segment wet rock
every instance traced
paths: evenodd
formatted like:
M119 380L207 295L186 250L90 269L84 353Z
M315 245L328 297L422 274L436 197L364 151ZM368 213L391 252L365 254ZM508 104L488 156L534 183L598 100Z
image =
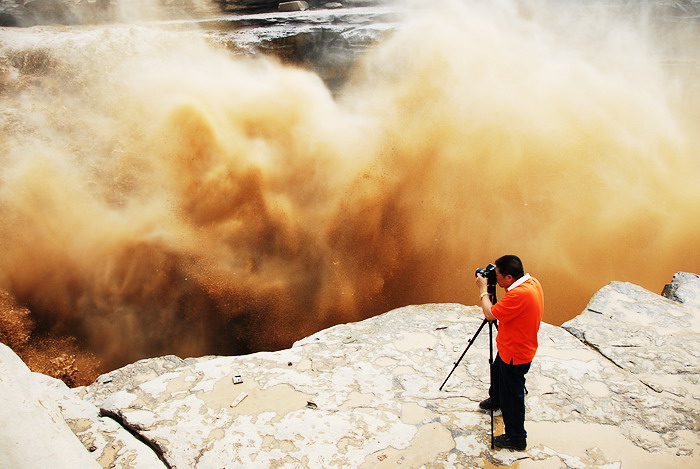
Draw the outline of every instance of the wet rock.
M323 2L319 0L293 1L281 2L277 0L146 0L142 1L126 0L7 0L0 3L0 26L18 26L22 27L53 24L72 25L120 22L135 20L148 21L158 20L197 19L217 17L223 14L250 14L276 12L291 12L295 11L376 6L395 3L390 0L345 0L341 2Z
M121 21L169 19L152 26L202 33L215 45L225 47L237 56L273 56L284 62L313 71L334 91L344 84L357 57L397 28L402 11L398 6L376 6L384 2L369 2L377 5L333 2L327 6L306 1L274 2L262 8L243 8L247 3L235 2L236 7L243 10L230 10L228 6L223 6L225 16L215 4L193 0L168 1L167 7L153 7L159 2L139 4L129 8L121 7L119 2L72 2L56 0L43 0L34 7L26 7L20 2L0 3L0 26L30 26L40 24L89 24ZM283 10L292 9L296 11L277 11L280 4Z
M252 13L276 11L280 0L214 0L219 6L222 11L229 13Z
M213 0L220 8L223 12L238 13L255 13L276 11L278 8L279 0ZM340 4L342 6L354 7L363 6L376 6L391 3L395 3L396 0L344 0L341 2L331 2ZM327 3L321 0L310 0L303 2L308 4L310 9L328 8Z
M356 58L398 27L402 10L391 7L367 7L363 8L351 8L312 10L291 13L279 12L232 16L198 23L198 27L214 42L227 48L236 55L247 56L268 55L315 72L333 90L339 88L347 78Z

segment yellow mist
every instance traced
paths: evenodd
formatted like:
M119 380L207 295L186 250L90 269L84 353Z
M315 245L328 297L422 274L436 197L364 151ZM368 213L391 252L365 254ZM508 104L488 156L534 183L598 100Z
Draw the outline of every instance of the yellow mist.
M98 355L106 370L145 357L171 353L182 356L275 349L332 324L362 319L407 304L433 302L477 303L472 273L505 253L517 253L546 289L546 321L557 324L580 313L593 292L611 281L631 281L658 292L677 270L698 271L700 255L694 247L699 231L698 94L666 64L644 28L581 13L562 18L506 1L489 8L474 2L446 3L415 15L363 57L346 87L334 97L316 75L267 60L238 60L192 33L171 33L135 26L0 32L3 113L0 152L0 286L31 310L38 334L76 337L81 347Z

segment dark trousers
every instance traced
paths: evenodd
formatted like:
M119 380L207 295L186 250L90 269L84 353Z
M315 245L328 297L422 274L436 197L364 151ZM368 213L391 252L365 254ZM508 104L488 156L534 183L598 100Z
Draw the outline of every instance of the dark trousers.
M505 434L512 438L526 438L527 434L524 427L525 413L525 375L529 370L531 363L516 365L504 363L498 354L491 366L491 385L489 391L490 400L501 409L505 427Z

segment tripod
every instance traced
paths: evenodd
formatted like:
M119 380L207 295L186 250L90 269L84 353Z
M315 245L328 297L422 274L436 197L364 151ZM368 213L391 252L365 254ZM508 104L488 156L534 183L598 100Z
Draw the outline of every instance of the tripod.
M490 321L485 318L484 319L474 335L468 341L467 346L442 384L439 389L441 391L471 346L474 342L485 325L488 323L489 327L489 376L491 376L491 367L493 364L494 359L493 354L493 327L498 328L496 321ZM487 289L492 304L497 303L496 290L496 284L489 282ZM494 422L493 407L492 405L490 410L491 430L491 449L494 449Z

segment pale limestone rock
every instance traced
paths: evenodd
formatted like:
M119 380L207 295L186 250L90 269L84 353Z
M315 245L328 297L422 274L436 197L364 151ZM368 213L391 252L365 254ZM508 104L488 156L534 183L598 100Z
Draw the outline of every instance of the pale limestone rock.
M698 295L700 291L700 277L693 274L678 273L674 278L674 297L681 301L673 301L629 283L614 282L597 292L591 300L582 314L561 326L567 330L619 367L634 374L637 379L658 393L667 392L700 400L700 347L697 341L700 328L700 314L691 314L700 310Z
M700 316L698 297L700 290L700 277L694 274L679 273L674 276L675 296L679 301L673 301L628 283L613 282L596 293L583 313L562 326L617 368L622 375L621 379L604 378L612 395L602 400L587 398L586 415L590 415L593 409L606 415L597 416L597 421L620 425L623 434L631 441L654 452L662 452L675 448L678 455L697 454L698 431L700 427ZM619 408L624 408L629 415L624 419L620 418ZM572 411L581 412L581 405L571 405Z
M700 289L697 288L697 283L699 276L696 274L683 272L679 272L674 275L671 283L665 286L662 295L672 300L694 306L700 307Z
M236 357L206 357L184 360L171 356L141 361L100 377L93 385L72 391L74 396L54 396L81 441L107 441L105 425L89 424L83 416L94 412L66 402L79 398L114 418L147 443L170 467L189 468L232 467L307 467L314 468L397 467L477 467L518 464L519 469L563 467L582 468L659 467L692 468L700 466L698 372L685 361L699 356L698 275L678 274L674 277L676 302L629 284L612 283L596 294L583 314L561 327L542 324L539 350L528 377L527 417L528 449L524 452L490 450L490 417L476 408L488 388L489 328L483 330L443 389L438 389L481 323L480 309L453 304L409 306L357 323L335 326L297 342L291 349ZM100 459L102 467L158 467L123 457L117 460ZM497 435L503 426L497 417Z
M690 372L674 378L674 368L664 364L645 370L644 380L602 355L598 348L587 346L563 328L543 324L540 335L540 349L528 378L528 412L529 446L527 452L493 451L489 449L490 419L476 409L488 386L488 332L484 329L442 392L437 390L481 322L478 308L458 305L408 306L359 323L335 326L298 342L289 350L238 357L210 357L182 360L172 357L143 361L101 377L111 382L87 387L85 396L151 441L174 467L259 466L324 467L371 467L384 466L482 467L485 461L495 464L510 464L524 457L531 467L611 467L643 465L693 467L698 464L698 407L691 386L694 378ZM630 309L648 311L651 318L669 317L654 327L663 346L676 347L664 331L677 323L683 325L690 355L698 344L697 307L673 302L628 284L611 284L593 298L588 308L608 306L619 312ZM664 381L675 379L687 394L660 391L649 384ZM603 334L613 325L585 326L586 334ZM615 347L619 362L629 361L620 353L636 353L636 347ZM679 292L688 288L685 277ZM242 383L234 384L234 377L241 376Z
M281 12L304 11L309 9L309 4L305 1L294 0L294 1L283 2L278 4L278 10Z
M100 415L100 410L90 402L80 398L81 388L71 390L61 381L45 376L36 374L38 384L44 386L47 392L59 406L66 422L101 467L119 467L126 468L130 467L148 469L162 469L166 467L153 450L137 439L112 418Z
M58 404L36 380L35 376L19 358L5 344L0 344L0 431L0 469L18 468L27 469L38 468L83 468L100 467L90 455L65 422Z

